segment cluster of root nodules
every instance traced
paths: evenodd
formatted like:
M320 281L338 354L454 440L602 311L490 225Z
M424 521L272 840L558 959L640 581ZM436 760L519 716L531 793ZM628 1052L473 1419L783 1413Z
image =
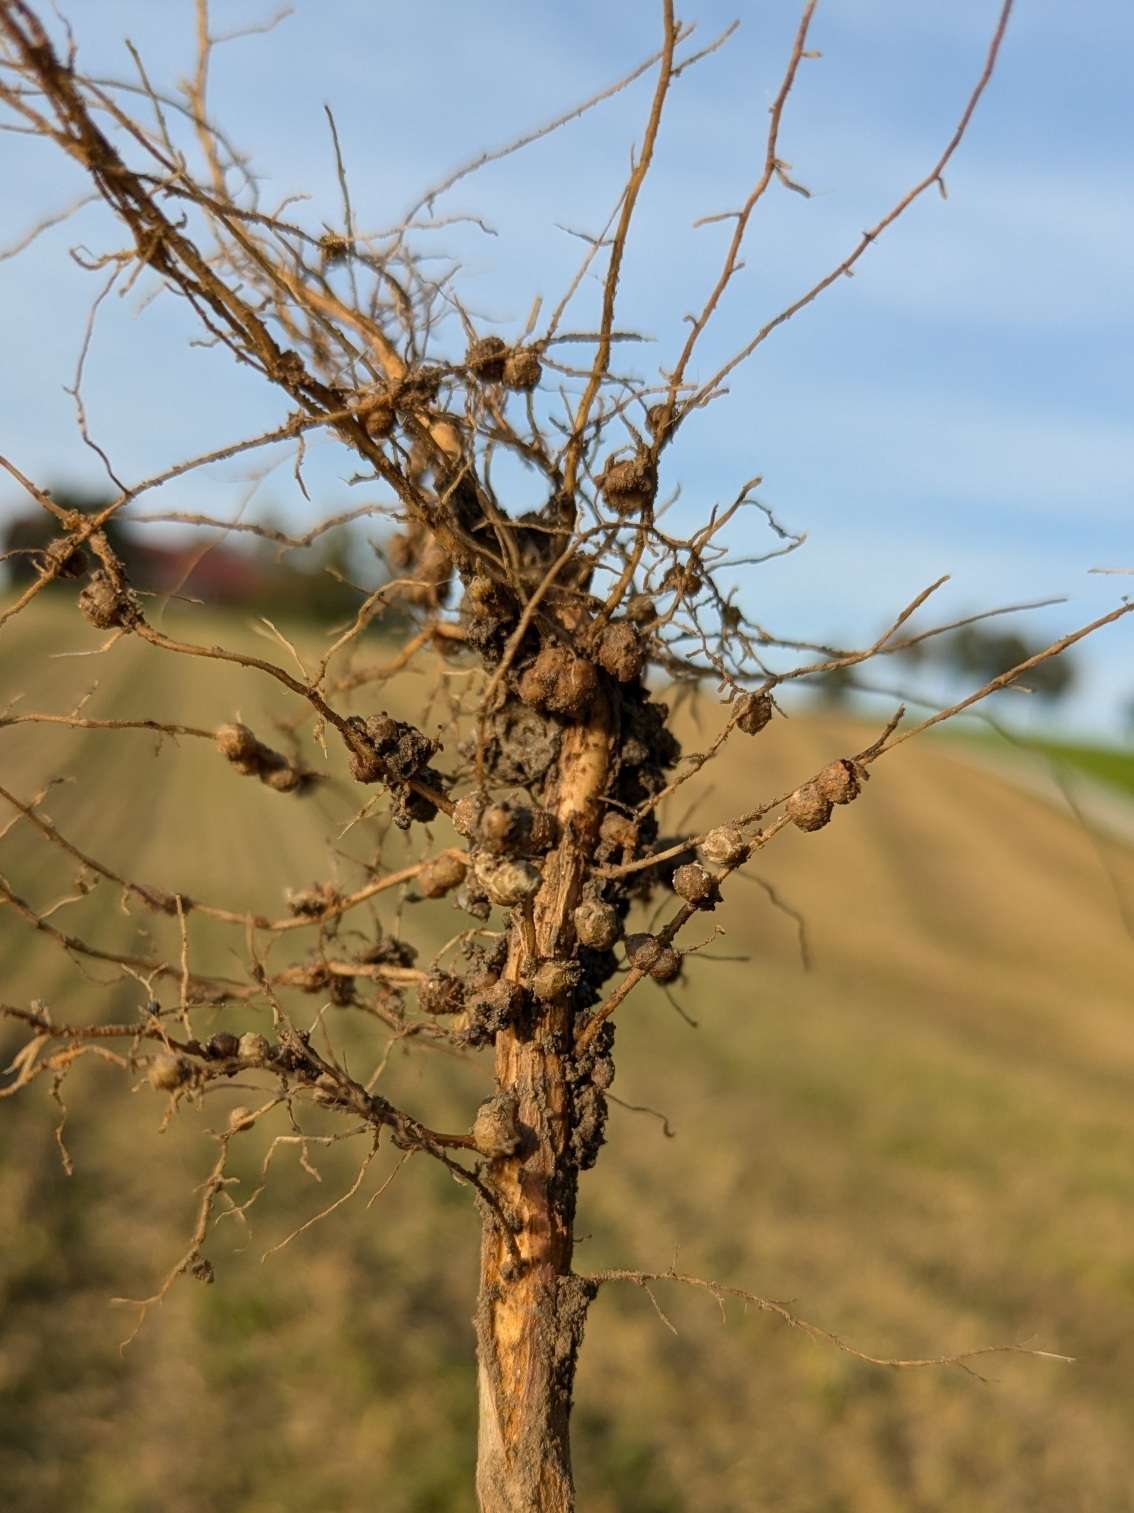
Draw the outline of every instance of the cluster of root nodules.
M524 544L520 588L488 573L482 562L456 563L464 592L456 613L466 641L478 654L486 674L466 703L467 719L444 761L422 736L385 717L385 752L404 754L407 766L373 775L394 788L412 775L443 791L452 804L451 821L465 849L428 864L413 886L418 897L447 898L476 926L492 927L495 909L508 915L508 928L490 947L474 937L460 962L451 958L428 974L417 992L417 1007L463 1047L488 1046L504 1030L522 1038L550 1035L566 1062L572 1108L570 1158L579 1170L593 1165L604 1136L607 1091L613 1079L613 1024L604 1024L580 1046L582 1033L617 977L633 964L626 935L629 911L662 888L678 903L673 862L606 876L607 870L646 860L660 846L656 801L672 778L681 751L669 728L669 711L644 682L656 609L607 613L578 567L543 595L544 612L520 626L524 592L531 593L562 546L553 532L532 532ZM586 860L564 913L554 956L534 949L534 910L553 854L580 847ZM585 780L572 769L570 753L582 726L606 744L606 775L591 804L592 820L564 836L559 816L565 784ZM664 942L646 970L659 982L673 983L682 970L679 951ZM490 1162L515 1151L485 1134L486 1116L476 1129L476 1147ZM714 882L703 896L707 907L716 896Z
M261 742L247 726L235 722L221 725L216 732L216 748L238 774L257 777L266 786L278 792L302 792L312 778L301 766Z
M399 530L382 544L405 639L391 666L420 675L422 650L440 651L438 684L413 721L381 708L382 669L367 668L362 615L310 683L264 658L221 653L256 675L269 672L306 706L272 745L239 720L214 728L215 750L233 772L283 794L303 793L315 776L291 749L304 718L316 717L332 780L363 789L358 817L377 814L411 836L410 864L391 868L378 850L360 886L282 878L283 920L212 910L253 941L248 985L196 976L185 958L177 978L186 1034L153 1055L148 1081L177 1107L217 1081L251 1070L272 1074L290 1111L302 1097L392 1134L405 1149L429 1151L492 1192L493 1164L526 1154L528 1137L503 1093L462 1135L437 1136L372 1091L375 1076L356 1081L287 1017L277 994L305 995L317 1017L325 1007L362 1010L400 1038L470 1052L492 1048L503 1034L548 1045L566 1071L568 1171L593 1166L604 1137L619 985L650 981L669 995L681 991L686 958L680 929L721 902L721 882L750 855L753 814L701 836L661 834L662 807L707 758L683 764L669 709L646 674L660 668L677 688L714 678L721 697L719 739L758 737L774 715L769 691L750 691L755 631L714 582L720 524L752 502L747 492L687 541L664 534L654 519L668 423L652 411L641 434L600 461L601 424L570 496L537 428L525 433L517 411L543 379L541 350L481 337L454 366L407 368L359 396L333 391L351 417L349 436L371 462L375 446L403 481ZM75 514L41 556L41 576L80 584L77 607L94 628L141 639L172 655L214 655L218 649L174 642L144 618L143 601L106 535ZM493 498L477 436L488 432L547 474L550 491L543 508L510 516ZM392 899L450 907L460 923L435 961L418 962L411 909L392 936L355 909L396 883ZM866 768L850 759L834 764L787 799L785 815L801 829L817 829L859 792ZM276 1038L222 1031L203 1041L187 1033L190 1008L230 1001L271 1008ZM240 1108L230 1134L241 1133L262 1116ZM569 857L573 875L561 889L546 886ZM179 917L207 907L185 895L175 901ZM269 971L256 931L272 933Z

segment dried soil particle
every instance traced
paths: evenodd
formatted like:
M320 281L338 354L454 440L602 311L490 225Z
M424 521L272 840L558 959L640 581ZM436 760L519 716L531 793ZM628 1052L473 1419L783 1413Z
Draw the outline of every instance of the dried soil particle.
M305 889L288 889L285 896L288 912L297 917L315 917L338 905L342 900L342 894L335 885L328 883L316 883Z
M607 1115L607 1104L600 1089L592 1082L577 1086L573 1092L574 1115L571 1137L571 1151L579 1170L587 1170L594 1166L605 1137L605 1127Z
M667 726L669 707L663 702L628 698L624 704L622 719L623 738L620 750L620 758L623 766L631 768L650 766L660 770L673 766L680 757L681 747Z
M413 788L409 783L399 784L390 784L391 806L391 816L395 825L402 830L408 830L413 823L428 823L437 817L438 810L433 801ZM427 768L419 775L435 787L443 786L443 778L431 768Z
M562 741L562 727L556 719L547 717L514 698L492 720L485 753L487 767L500 783L533 788L540 784L557 760ZM465 743L460 750L463 756L472 757L475 743Z
M351 738L351 774L360 782L403 783L422 772L440 746L413 726L383 712L369 717L351 716L346 722Z
M526 1012L527 994L521 985L507 980L502 980L468 998L466 1023L459 1037L463 1044L474 1047L491 1043L499 1032L517 1026Z
M313 994L323 991L329 984L331 974L323 962L314 962L288 968L285 978L287 984L303 992Z
M419 1007L423 1013L442 1016L460 1013L465 1009L465 988L462 979L450 973L437 972L431 974L420 983L418 990Z
M329 996L332 1003L339 1007L346 1007L352 1005L355 1001L355 978L339 973L333 973L328 986Z

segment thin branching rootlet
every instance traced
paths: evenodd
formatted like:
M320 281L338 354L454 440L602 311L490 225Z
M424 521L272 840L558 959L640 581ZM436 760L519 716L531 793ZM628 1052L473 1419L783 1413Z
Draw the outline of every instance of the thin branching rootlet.
M330 112L343 216L336 227L305 224L299 205L272 209L207 105L215 35L206 0L197 0L198 58L180 92L162 92L136 55L134 77L115 84L83 73L79 37L20 0L0 0L5 126L51 142L80 165L110 216L104 252L80 251L96 288L84 357L105 296L140 283L192 308L201 336L280 392L288 413L271 431L230 439L145 479L125 480L86 424L80 364L74 390L78 426L109 481L108 503L76 510L5 455L6 474L53 526L0 611L0 629L69 593L108 657L123 640L276 684L294 706L277 731L252 729L220 693L210 726L100 715L97 696L74 709L37 708L34 693L0 714L2 728L74 726L113 744L147 731L169 764L203 741L228 782L264 785L282 812L338 782L351 796L355 832L378 838L347 884L337 848L311 887L279 873L280 918L223 899L158 888L92 854L50 816L51 772L37 793L0 785L3 818L58 867L61 896L44 905L0 877L4 928L39 933L83 975L130 986L137 1013L125 1023L90 1017L64 1022L45 1001L0 1006L25 1035L0 1097L45 1078L62 1108L68 1072L86 1057L161 1098L167 1120L237 1079L246 1096L219 1130L187 1244L149 1297L132 1301L132 1330L182 1277L212 1281L209 1241L218 1218L244 1214L258 1193L237 1192L227 1167L230 1145L258 1124L273 1133L263 1179L278 1148L358 1141L357 1181L314 1218L356 1195L380 1147L430 1159L461 1185L480 1224L478 1499L489 1513L572 1507L569 1425L576 1360L595 1293L620 1280L648 1291L676 1283L756 1306L809 1336L881 1367L978 1366L988 1349L930 1360L880 1359L742 1287L671 1271L578 1271L572 1262L579 1178L601 1155L619 1014L643 981L681 986L687 956L704 946L720 896L787 826L818 832L858 801L902 742L999 690L1134 607L1125 603L916 725L899 708L863 749L837 753L788 791L747 794L727 825L662 835L660 811L729 744L760 743L783 685L892 655L934 633L919 616L940 582L886 607L891 624L873 644L849 650L782 640L719 584L759 525L768 540L751 565L801 545L757 497L759 478L743 480L685 537L667 529L664 507L680 486L678 437L724 395L729 373L860 260L919 195L938 189L996 67L1012 4L1006 0L939 157L822 279L755 331L738 333L732 357L703 373L698 361L765 195L800 189L781 155L780 135L798 73L810 66L814 0L803 6L747 199L727 215L723 259L707 289L691 291L686 338L646 379L623 368L634 335L618 322L624 258L667 106L683 75L729 39L701 37L662 5L660 48L620 81L507 149L518 150L648 73L656 82L618 203L584 246L577 274L555 300L535 298L523 330L487 330L462 301L459 272L432 255L449 189L504 153L482 154L376 233L361 227ZM342 532L371 531L387 568L358 589L354 614L327 624L315 655L267 621L268 652L174 634L115 543L123 521L142 532L173 522L200 530L204 552L220 530L261 536L284 555ZM361 488L379 486L381 502L338 511L301 534L217 513L164 510L151 499L167 483L218 462L286 444L301 488L307 447L320 435L343 446ZM392 1045L477 1060L485 1096L468 1130L438 1130L381 1091ZM145 921L148 947L129 950L66 926L71 877ZM451 936L439 952L414 950L413 921L385 931L375 923L374 901L444 901ZM368 1016L369 1064L349 1066L328 1029L328 1006ZM703 750L681 752L670 707L695 694L713 713ZM415 721L386 712L384 686L406 670L431 674ZM202 929L226 932L225 969L197 960L195 942ZM508 495L520 471L539 480L542 504L524 511ZM388 860L407 834L414 860Z

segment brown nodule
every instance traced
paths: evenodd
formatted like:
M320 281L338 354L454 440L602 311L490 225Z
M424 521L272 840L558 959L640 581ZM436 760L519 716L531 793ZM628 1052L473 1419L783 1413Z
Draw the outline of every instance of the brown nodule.
M494 856L530 857L544 854L554 846L558 837L558 826L554 816L544 809L535 809L512 803L488 804L480 813L476 829L476 836L482 850Z
M466 860L450 851L425 864L417 878L417 890L423 898L436 899L444 896L463 883L467 870Z
M654 600L650 595L643 593L635 593L626 604L625 613L627 620L637 625L647 624L657 619L657 608Z
M861 791L861 782L868 777L867 771L845 757L832 762L820 772L815 781L815 786L826 799L835 804L846 804L856 799Z
M515 907L534 897L542 883L541 873L527 860L499 858L480 852L474 858L474 870L476 878L492 902L502 907Z
M156 1090L172 1092L186 1083L192 1075L191 1065L184 1058L166 1054L155 1056L148 1069L147 1076L151 1086Z
M607 673L621 683L631 682L640 676L646 661L647 649L642 637L632 624L623 621L605 626L594 644L594 659Z
M129 629L141 620L141 610L137 598L131 590L115 581L109 572L100 568L93 572L79 595L78 605L89 624L99 629L119 627Z
M87 569L88 561L86 554L81 547L75 546L68 537L60 537L51 541L43 551L42 571L53 570L58 578L73 579L81 577Z
M396 412L392 398L385 389L379 388L363 395L357 406L357 413L362 426L370 437L375 440L380 440L390 435L394 428L396 419Z
M806 783L792 794L787 801L786 807L788 815L795 826L803 831L814 831L824 827L831 820L832 804L814 783Z
M631 966L643 971L649 971L657 959L662 949L661 942L651 933L634 933L626 937L625 945L627 958Z
M621 932L621 923L617 911L609 904L596 900L585 900L574 910L573 921L577 938L582 945L599 950L607 950L615 943Z
M292 792L301 790L304 786L305 773L285 757L259 741L248 727L238 722L231 722L219 726L214 737L217 749L240 775L258 777L261 782L278 792Z
M542 961L532 975L530 982L531 989L537 998L545 1002L560 1002L569 997L578 985L581 975L581 968L579 962L567 959L556 959Z
M631 966L650 975L653 979L662 983L672 982L680 975L682 964L681 954L672 947L665 944L652 934L642 933L628 936L626 940L627 957Z
M544 647L519 678L518 691L521 700L531 706L565 716L578 718L586 712L598 689L598 678L594 665L561 645L556 644Z
M618 460L616 454L608 458L598 484L608 505L619 515L625 517L648 509L652 504L657 491L657 475L653 460L648 452L641 450L632 458Z
M711 910L719 900L719 890L716 880L698 862L691 862L678 867L673 874L672 886L676 894L699 909Z
M205 1054L212 1059L223 1060L236 1058L240 1052L240 1039L234 1034L227 1031L219 1031L209 1038L205 1046Z
M499 383L504 381L508 355L506 343L499 336L491 335L472 342L468 348L465 361L466 367L480 381L490 383Z
M638 827L630 817L614 810L609 810L600 821L599 836L600 844L606 848L633 848L638 838Z
M672 430L675 418L672 407L667 403L658 403L649 407L646 416L646 424L652 435L661 440Z
M287 889L285 897L289 912L295 917L319 917L342 902L342 895L339 889L330 883L316 883L305 889Z
M479 1106L471 1130L472 1137L478 1151L490 1159L500 1159L516 1153L522 1142L516 1126L516 1101L510 1094L501 1093L483 1101Z
M238 1056L243 1061L259 1062L268 1060L271 1055L271 1045L265 1037L257 1032L246 1032L239 1037L238 1048Z
M736 705L736 724L740 730L749 735L757 735L768 725L772 715L773 705L770 695L766 693L759 694L749 693L741 696Z
M535 389L542 379L542 366L538 351L532 347L520 347L509 352L503 367L502 378L505 387L515 391L526 392Z
M739 830L729 826L717 827L708 833L698 847L698 854L704 863L714 866L734 866L745 858L747 851L747 846Z
M681 974L683 959L681 954L671 946L663 946L649 972L650 976L656 981L663 984L668 984L675 981Z

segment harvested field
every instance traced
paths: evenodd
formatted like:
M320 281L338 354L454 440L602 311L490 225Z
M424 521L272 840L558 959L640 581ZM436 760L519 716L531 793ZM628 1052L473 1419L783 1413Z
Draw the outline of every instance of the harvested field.
M975 1363L989 1383L952 1369L900 1372L869 1366L760 1312L660 1283L653 1294L676 1336L640 1290L607 1288L593 1308L578 1381L575 1452L581 1506L593 1513L901 1513L1108 1512L1134 1508L1129 1464L1134 1408L1134 950L1115 891L1134 909L1134 851L1106 842L939 745L911 743L879 763L862 798L819 834L781 835L710 919L726 933L691 960L673 996L696 1030L650 985L621 1010L607 1150L584 1182L577 1267L679 1268L755 1290L872 1354L914 1357L1017 1342L1076 1356L1076 1364L1008 1355ZM463 1191L414 1160L371 1209L366 1203L398 1164L398 1151L381 1152L354 1200L262 1262L263 1254L351 1186L365 1143L313 1152L316 1182L283 1147L246 1219L224 1218L209 1244L216 1286L180 1282L123 1354L117 1348L137 1320L111 1296L146 1297L182 1252L214 1148L203 1132L254 1095L237 1086L158 1133L164 1100L100 1065L82 1064L65 1085L73 1177L62 1173L47 1086L0 1104L0 1304L0 1483L10 1513L330 1513L437 1513L469 1507L475 1419L472 1344L478 1224ZM334 836L343 880L355 884L382 820L366 819L343 834L360 801L332 747L328 782L299 799L235 776L205 740L161 743L149 732L0 727L0 782L26 801L51 777L66 777L43 806L69 840L124 875L233 908L282 913L283 889L325 880L325 841ZM266 678L122 642L103 657L57 657L99 644L75 613L56 606L5 628L0 700L25 695L14 708L66 712L97 678L88 717L152 717L211 727L238 714L270 741L273 715L293 711ZM708 771L694 822L700 826L789 787L870 736L837 720L799 717L733 743ZM74 961L7 910L0 910L0 998L19 1005L42 998L59 1020L137 1015L144 987L97 963ZM395 1045L384 1080L414 1112L438 1128L466 1129L488 1074L486 1064ZM119 889L107 883L52 916L58 926L133 950L147 934L176 961L176 923L119 907ZM0 874L39 908L66 893L77 869L21 821L0 840ZM330 1009L329 1035L355 1066L378 1061L388 1033L361 1015ZM242 932L191 919L195 964L243 976ZM358 708L417 713L436 685L420 674L360 694ZM239 1203L253 1195L270 1137L256 1129L237 1163ZM440 942L464 923L444 905L415 906L414 935ZM688 751L712 738L718 716L707 702L683 730ZM262 1009L219 1009L210 1028L260 1029ZM682 825L695 781L676 797L665 824ZM389 925L399 905L383 897L376 914ZM392 832L385 860L411 853ZM797 915L804 921L810 970L803 969ZM323 1000L293 999L310 1022ZM0 1054L20 1043L0 1026Z

